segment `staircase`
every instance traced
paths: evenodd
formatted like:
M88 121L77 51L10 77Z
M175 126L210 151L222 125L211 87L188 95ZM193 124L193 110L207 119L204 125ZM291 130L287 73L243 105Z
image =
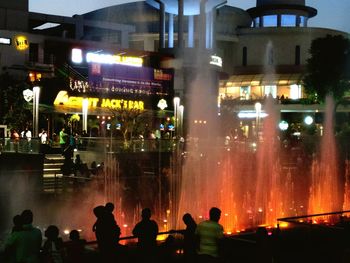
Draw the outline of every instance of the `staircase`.
M90 181L91 178L83 176L77 171L75 175L73 170L70 175L63 175L61 169L61 168L64 163L64 157L60 154L46 154L44 159L43 182L43 193L53 193L55 194L65 192L69 192L73 193L77 189L84 186L86 182Z
M43 180L43 189L44 193L53 193L62 192L63 190L63 175L61 171L61 166L63 165L64 161L64 157L60 154L46 154L45 157L44 161Z

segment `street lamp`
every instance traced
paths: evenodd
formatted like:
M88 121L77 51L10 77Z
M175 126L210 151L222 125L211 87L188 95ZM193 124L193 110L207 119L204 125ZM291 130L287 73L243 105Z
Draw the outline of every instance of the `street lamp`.
M39 131L38 122L39 124L39 102L40 92L40 88L39 86L35 86L34 88L33 86L33 133L34 137L38 137Z
M178 111L179 119L179 135L182 136L183 136L183 120L184 106L182 105L180 105L178 110L179 112Z
M178 125L178 114L180 103L180 98L178 97L174 97L173 101L174 103L174 121L175 135L177 135L178 131L177 133Z
M262 106L260 102L256 102L258 103L255 103L256 117L256 136L258 137L260 122L260 118L261 110Z
M82 102L82 107L83 123L82 121L83 127L83 131L87 132L87 124L88 108L89 102L88 98L84 98Z

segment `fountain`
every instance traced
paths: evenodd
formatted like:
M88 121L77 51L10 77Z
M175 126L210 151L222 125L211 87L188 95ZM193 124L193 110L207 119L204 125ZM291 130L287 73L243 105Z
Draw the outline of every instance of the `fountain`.
M342 198L341 194L343 190L340 185L341 180L340 171L338 168L338 156L333 129L334 129L334 104L331 97L327 97L326 102L326 110L324 126L324 134L322 138L319 156L315 155L312 165L309 205L308 213L311 214L324 213L334 211L341 211L342 207Z

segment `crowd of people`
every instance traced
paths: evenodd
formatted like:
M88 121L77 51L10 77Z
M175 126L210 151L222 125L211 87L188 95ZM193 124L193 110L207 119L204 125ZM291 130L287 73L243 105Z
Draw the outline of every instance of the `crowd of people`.
M97 246L96 250L87 249L87 241L80 238L79 230L72 230L69 234L69 241L64 242L60 235L60 229L54 225L49 225L44 232L44 240L40 229L33 226L33 214L31 210L25 210L19 215L13 217L13 227L11 233L5 242L5 248L1 262L18 263L64 263L97 262L180 262L194 262L212 263L219 262L219 242L224 236L224 229L219 223L221 212L217 207L210 208L209 219L197 224L191 215L187 213L182 217L187 229L179 231L171 231L165 241L160 244L157 240L159 230L157 222L151 218L153 214L149 208L144 208L141 213L141 221L136 224L132 231L133 237L137 239L137 246L120 245L120 238L121 232L113 213L114 209L114 203L109 202L104 205L96 206L93 210L96 220L91 229L95 234ZM179 248L173 233L178 232L183 236L181 245ZM177 252L180 248L184 251L180 257Z

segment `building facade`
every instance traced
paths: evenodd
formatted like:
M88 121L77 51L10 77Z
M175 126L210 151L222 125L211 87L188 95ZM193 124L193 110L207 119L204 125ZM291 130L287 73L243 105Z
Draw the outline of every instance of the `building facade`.
M256 7L245 10L226 5L225 1L215 0L194 2L185 0L171 1L166 0L158 1L150 0L107 7L86 14L66 17L28 12L28 0L22 0L10 5L7 1L0 1L0 11L3 15L0 24L0 32L5 42L1 44L1 67L14 70L35 71L43 74L56 75L55 67L67 64L75 78L79 81L88 76L87 66L83 69L70 61L71 50L76 46L96 51L105 50L113 53L141 57L147 62L146 67L174 69L174 95L179 97L187 109L193 98L202 94L209 98L207 110L202 109L194 114L203 115L231 114L236 121L235 125L244 125L239 120L239 113L243 111L255 112L255 103L270 95L279 101L294 103L279 103L278 108L281 113L296 112L302 113L322 111L321 105L305 105L299 102L305 97L302 80L309 55L308 51L314 39L328 35L341 35L348 37L346 33L329 29L308 27L308 21L318 14L316 9L306 6L304 0L293 1L281 0L257 0ZM24 34L28 47L23 50L16 48L21 42L16 38ZM197 79L202 79L201 89L193 91L191 87ZM54 23L55 27L47 28L41 27L46 23ZM20 14L21 19L14 20L14 16Z

